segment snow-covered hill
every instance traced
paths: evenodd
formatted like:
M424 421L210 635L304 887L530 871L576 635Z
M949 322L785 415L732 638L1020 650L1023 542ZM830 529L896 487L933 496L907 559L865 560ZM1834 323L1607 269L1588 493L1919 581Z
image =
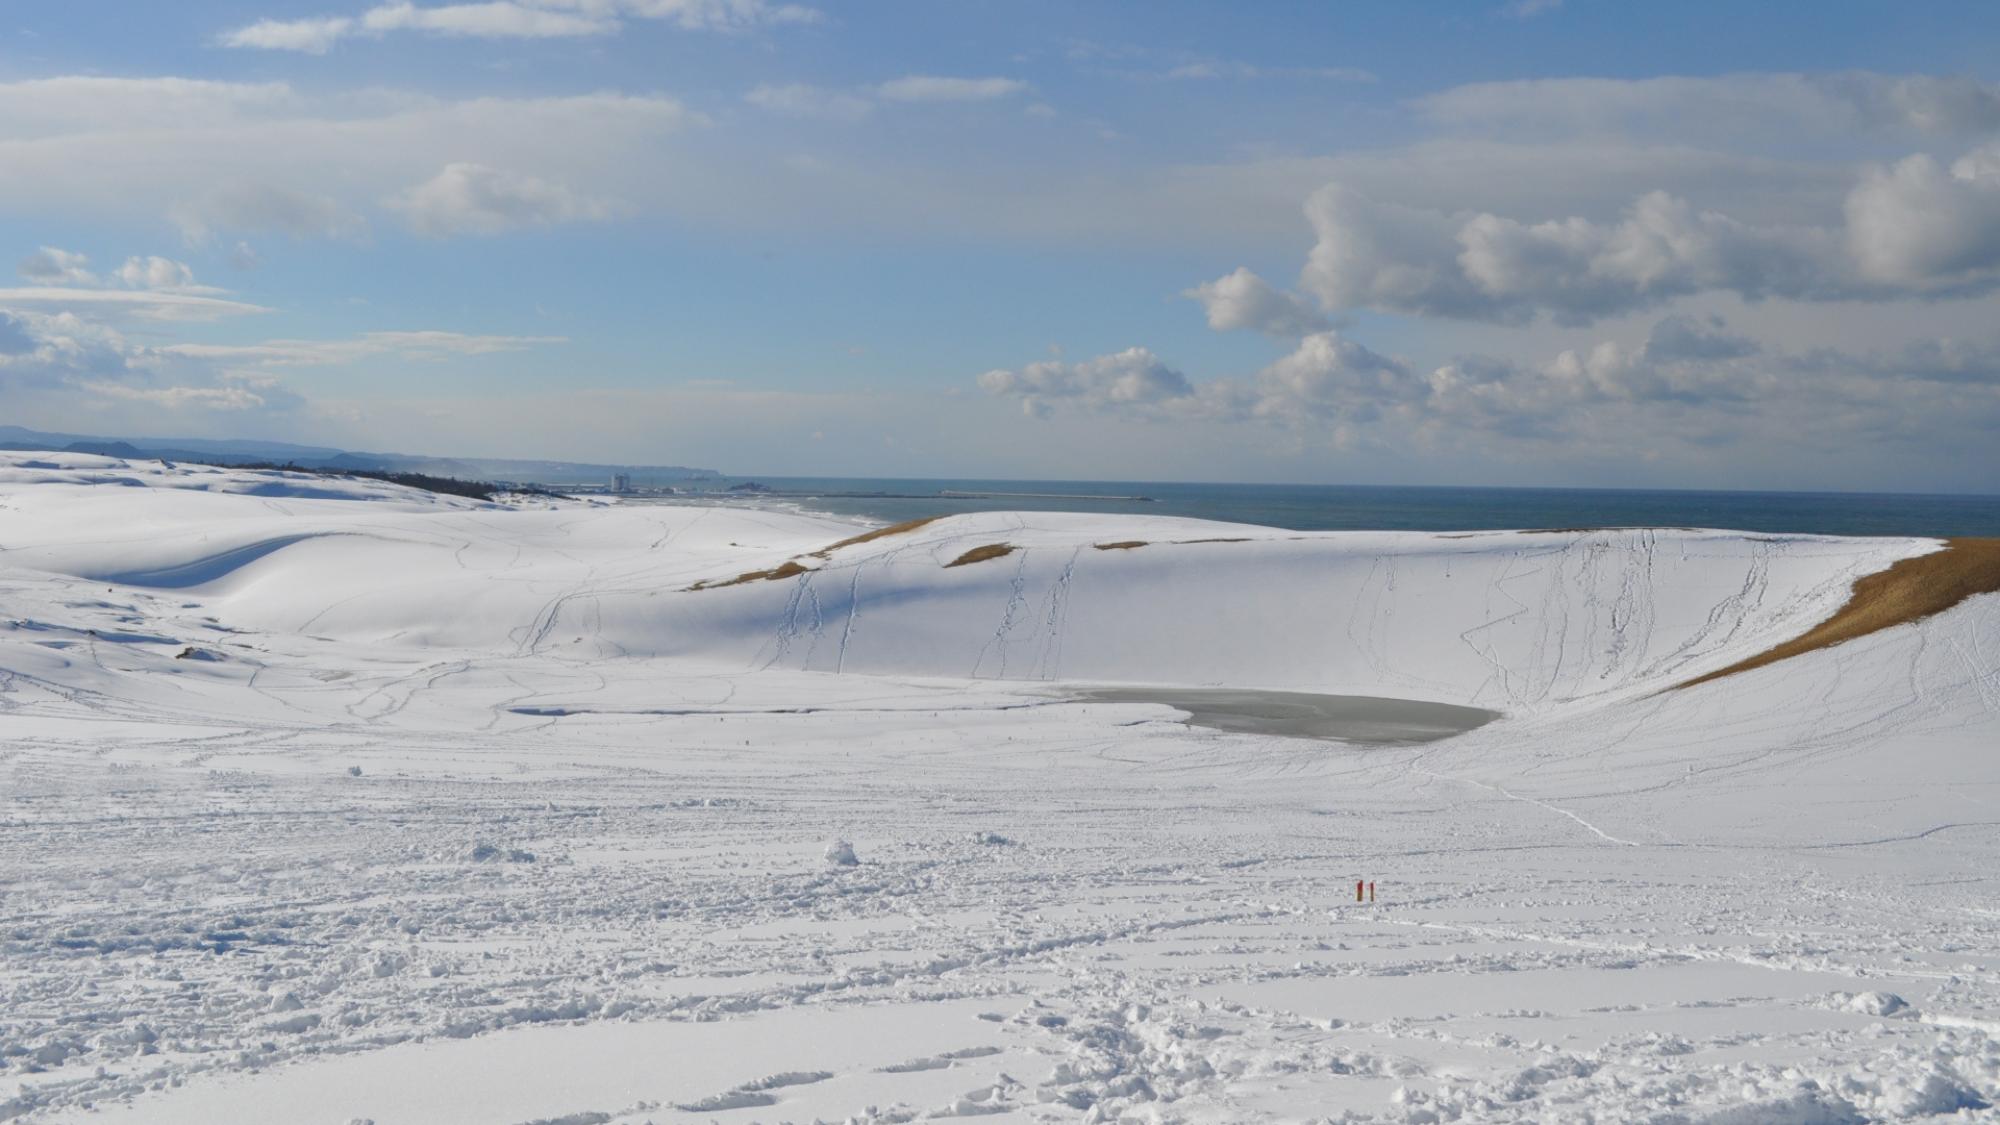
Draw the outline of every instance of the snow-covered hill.
M962 515L829 551L855 529L826 520L742 509L652 506L514 511L365 482L138 467L73 456L20 463L11 564L143 591L185 591L227 627L391 645L694 660L722 667L1032 680L1231 685L1406 697L1491 706L1517 714L1656 691L1790 638L1840 606L1854 578L1938 546L1937 542L1646 530L1569 533L1298 533L1189 520L1048 513ZM949 565L969 551L1004 544L1011 553L976 563ZM791 564L801 572L732 582Z
M903 1119L922 1111L1212 1121L1350 1114L1356 1119L1893 1119L2000 1098L2000 597L1684 691L1674 686L1794 638L1841 607L1853 582L1940 543L1679 530L1308 534L1182 519L1009 513L953 517L877 536L839 521L737 507L476 503L368 482L53 454L0 454L0 1114L66 1121L94 1102L113 1120L255 1120L301 1100L380 1121ZM1505 718L1430 747L1348 747L1185 728L1165 706L1079 702L1071 686L1109 683L1273 688L1475 704ZM834 836L851 839L859 865L821 858ZM1351 901L1357 877L1389 891L1373 905Z

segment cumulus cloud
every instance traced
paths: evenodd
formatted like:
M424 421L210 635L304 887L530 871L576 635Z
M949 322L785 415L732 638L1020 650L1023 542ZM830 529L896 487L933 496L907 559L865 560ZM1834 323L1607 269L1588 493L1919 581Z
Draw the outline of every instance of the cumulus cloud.
M221 291L195 285L193 271L185 263L158 256L132 256L106 278L101 278L90 269L87 254L44 246L22 259L18 268L22 277L45 286L94 287L113 282L140 289L167 290L212 295ZM99 299L66 290L68 298L87 301Z
M1718 447L1733 446L1752 458L1779 447L1839 464L1857 442L1881 456L1888 442L1914 456L1947 448L2000 467L1989 433L2000 421L2000 341L1924 340L1876 353L1821 348L1796 353L1762 346L1714 317L1663 317L1636 345L1606 339L1534 362L1473 354L1426 369L1372 351L1338 332L1313 333L1286 355L1251 375L1194 382L1178 375L1150 382L1151 393L1112 393L1123 374L1172 369L1143 347L1077 364L1052 363L984 374L978 381L990 394L1020 400L1029 416L1042 417L1067 409L1137 420L1259 425L1278 429L1303 446L1451 449L1502 458L1601 457L1617 461L1663 453L1686 456L1691 464L1714 464Z
M471 334L440 330L371 331L347 338L319 340L277 339L250 344L158 343L159 326L127 336L120 320L156 314L155 319L187 319L191 308L212 313L217 303L244 309L256 308L174 290L53 288L39 291L0 289L0 400L19 410L35 409L59 415L139 407L186 412L190 418L217 412L277 416L312 406L286 384L285 373L298 368L342 368L384 359L402 369L413 363L460 361L564 343L564 337ZM180 264L167 259L134 258L128 264L141 282L181 280Z
M191 268L182 262L158 256L134 256L128 258L113 276L127 286L145 289L172 289L187 290L195 287L195 279Z
M1030 416L1045 413L1051 400L1062 400L1093 408L1158 404L1188 397L1193 391L1185 376L1161 362L1148 348L1137 347L1077 363L1054 360L1032 363L1017 370L995 369L978 376L978 384L990 394L1017 398Z
M53 247L43 246L23 259L18 266L19 274L26 279L48 285L95 285L99 279L88 269L89 261L86 255Z
M1024 93L1030 88L1026 82L1004 77L960 77L912 75L885 82L876 87L876 94L885 100L903 102L951 102L996 100Z
M1948 170L1928 155L1914 155L1891 167L1870 170L1846 201L1848 246L1863 276L1901 288L1991 283L2000 267L2000 147L1985 147L1957 161Z
M1231 273L1183 292L1183 296L1199 301L1203 305L1209 326L1217 331L1250 330L1278 337L1298 337L1325 330L1328 326L1326 319L1297 295L1277 289L1246 267L1240 267Z
M1694 294L1726 291L1750 300L1888 300L1966 295L2000 285L2000 156L1981 148L1946 169L1922 155L1867 173L1846 197L1845 228L1746 223L1663 192L1643 194L1616 221L1600 222L1576 216L1533 223L1487 212L1448 213L1376 201L1335 183L1312 195L1306 211L1318 238L1302 275L1303 284L1329 309L1369 307L1398 312L1522 323L1545 313L1562 323L1579 324Z
M300 400L274 380L239 377L198 364L180 363L151 346L133 343L112 326L95 318L96 308L47 312L16 308L0 313L0 393L13 403L31 402L45 407L57 403L80 403L93 408L115 403L140 404L157 409L207 411L283 410L295 406Z
M129 344L115 328L69 310L51 311L16 307L0 310L7 329L8 347L0 365L0 387L60 385L65 379L123 377L144 367L143 350Z
M434 177L408 190L390 205L402 212L412 231L435 238L458 234L493 235L520 228L608 218L613 211L609 204L576 194L561 184L463 161L447 165Z
M1579 323L1709 289L1728 289L1753 298L1769 295L1809 297L1827 280L1836 242L1825 232L1748 226L1663 193L1643 195L1618 222L1598 223L1575 217L1532 224L1489 213L1450 215L1371 200L1332 184L1311 197L1306 210L1318 238L1301 278L1328 309L1368 307L1427 315L1525 322L1545 312L1566 323Z
M267 19L223 33L216 41L228 47L324 54L344 39L412 31L444 36L489 39L540 39L603 36L620 32L625 18L661 21L688 30L739 31L759 26L817 22L821 17L817 9L795 4L772 4L762 0L486 0L425 6L403 0L395 0L366 9L357 16L340 15L288 20Z
M980 387L992 395L1017 399L1028 416L1042 417L1061 407L1132 414L1144 417L1219 420L1261 419L1286 422L1333 419L1363 421L1375 418L1382 402L1402 400L1422 391L1404 363L1376 353L1338 333L1329 330L1304 337L1293 351L1246 380L1220 379L1195 384L1143 346L1079 362L1043 361L1020 368L988 371L977 378Z

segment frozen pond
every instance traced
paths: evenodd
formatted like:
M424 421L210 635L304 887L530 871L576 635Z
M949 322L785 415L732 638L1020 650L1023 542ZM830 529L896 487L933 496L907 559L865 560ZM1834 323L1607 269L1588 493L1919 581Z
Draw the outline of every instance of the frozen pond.
M1431 742L1469 731L1500 717L1498 712L1456 705L1404 699L1248 689L1161 688L1107 688L1084 691L1081 696L1090 701L1163 704L1189 713L1191 724L1225 731L1370 744L1405 744Z

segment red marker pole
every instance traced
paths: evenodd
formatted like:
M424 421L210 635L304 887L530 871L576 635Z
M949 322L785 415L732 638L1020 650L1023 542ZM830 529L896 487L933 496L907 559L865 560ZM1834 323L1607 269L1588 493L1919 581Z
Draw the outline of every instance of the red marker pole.
M1364 885L1363 881L1358 880L1356 886L1356 901L1359 903L1364 901L1363 895Z
M1368 884L1368 900L1371 904L1375 902L1375 883L1371 880Z

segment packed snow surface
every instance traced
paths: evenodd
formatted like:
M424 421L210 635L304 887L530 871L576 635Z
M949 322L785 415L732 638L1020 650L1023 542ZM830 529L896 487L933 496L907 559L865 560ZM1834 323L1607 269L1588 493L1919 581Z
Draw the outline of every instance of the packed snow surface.
M464 501L365 482L54 454L0 456L0 1120L418 1125L850 1119L1822 1122L1992 1116L2000 1099L2000 597L1684 691L1672 686L1766 649L1834 613L1854 581L1938 542L1673 531L1305 534L1183 519L1008 513L961 516L835 548L864 528L748 508ZM1175 688L1311 692L1482 707L1501 719L1422 745L1352 745L1201 728L1167 704L1090 698L1090 691Z

